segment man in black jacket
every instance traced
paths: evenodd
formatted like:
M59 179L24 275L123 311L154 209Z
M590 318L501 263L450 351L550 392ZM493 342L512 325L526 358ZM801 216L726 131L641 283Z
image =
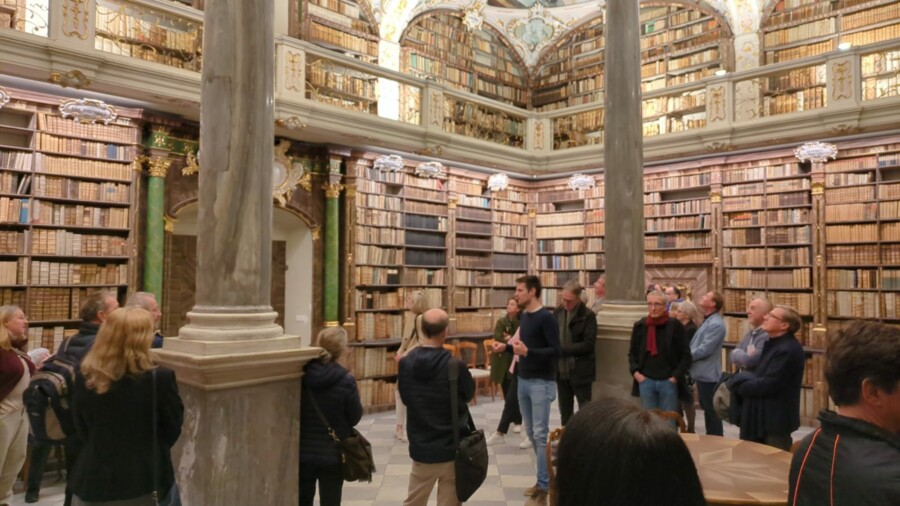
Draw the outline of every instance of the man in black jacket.
M794 337L803 322L796 311L787 306L777 305L765 316L762 327L771 338L762 352L759 364L754 372L745 371L737 374L732 381L732 391L741 398L740 415L740 438L769 445L788 451L792 444L791 433L799 427L800 398L805 358L802 346Z
M824 410L818 415L822 426L803 440L794 454L789 478L789 506L845 505L862 506L891 506L900 504L900 331L896 327L873 322L857 321L833 334L826 353L825 376L830 394L840 413Z
M62 344L58 353L70 359L74 363L76 371L80 369L81 362L90 350L93 344L100 326L105 321L109 314L118 309L119 304L115 294L111 292L98 292L88 296L82 304L79 315L82 321L80 325L78 334L71 337ZM69 435L65 441L66 477L72 476L72 471L80 453L82 443L73 435ZM67 482L64 506L71 506L73 490Z
M437 308L424 312L422 323L424 336L420 336L421 345L399 360L398 389L402 400L407 407L407 427L410 456L413 462L408 489L408 496L403 506L426 506L435 482L438 482L437 506L456 506L460 504L456 495L454 462L456 454L453 431L456 430L461 438L468 423L467 403L474 397L475 384L464 362L451 356L443 347L447 334L449 322L447 313ZM448 365L451 360L457 362L458 372L458 427L453 427L451 410Z
M562 303L554 312L559 328L561 351L561 357L559 362L557 382L559 406L563 427L574 413L574 402L577 398L579 410L591 399L592 384L595 379L595 349L597 326L596 315L581 301L582 287L577 281L571 280L563 286L561 295Z

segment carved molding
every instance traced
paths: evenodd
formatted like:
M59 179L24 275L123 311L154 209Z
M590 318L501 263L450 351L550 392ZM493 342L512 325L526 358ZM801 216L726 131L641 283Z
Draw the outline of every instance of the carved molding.
M178 220L174 217L167 214L163 216L164 224L164 231L169 233L173 233L175 225Z
M62 9L62 30L63 34L69 37L76 37L82 40L86 40L88 36L90 13L86 0L63 0Z
M168 171L172 163L172 159L161 157L156 157L148 159L148 175L151 177L165 178Z
M832 98L835 100L852 98L852 80L850 74L850 68L851 62L848 60L840 62L836 62L832 64Z
M302 122L299 117L295 116L291 116L286 118L280 118L275 120L275 125L278 127L285 128L289 130L300 130L306 128L308 125Z
M717 86L711 87L709 91L709 122L711 123L726 120L726 109L725 86Z
M285 88L297 92L302 92L305 78L305 71L303 63L304 52L289 50L285 54Z
M339 197L342 190L344 188L342 184L338 183L333 183L329 182L324 185L323 189L327 199L335 199Z
M5 88L1 87L0 88L0 108L4 108L2 107L7 104L11 100L11 96Z
M49 81L52 83L57 84L64 88L71 87L75 89L81 89L90 86L93 82L93 80L85 75L81 70L74 69L64 73L57 71L51 73Z
M200 168L199 163L195 154L193 151L189 151L186 156L186 163L181 172L183 176L189 176L198 173Z
M544 121L538 121L535 126L534 131L534 145L535 149L541 151L545 149L544 138Z

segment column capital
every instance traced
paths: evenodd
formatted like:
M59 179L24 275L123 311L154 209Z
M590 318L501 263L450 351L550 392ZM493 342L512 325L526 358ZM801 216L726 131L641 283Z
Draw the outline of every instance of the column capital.
M339 183L327 182L323 187L325 194L327 199L336 199L340 196L340 192L344 189L343 185Z
M148 173L150 177L165 178L168 171L173 161L169 158L159 157L153 157L148 160L149 169Z

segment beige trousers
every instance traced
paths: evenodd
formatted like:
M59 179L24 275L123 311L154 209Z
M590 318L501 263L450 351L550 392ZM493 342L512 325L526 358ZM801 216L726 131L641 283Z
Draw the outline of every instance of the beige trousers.
M426 506L436 481L438 483L437 506L458 506L462 504L457 499L455 483L455 469L453 461L435 464L426 464L413 461L408 490L408 496L402 505L407 506Z
M17 476L23 465L26 458L27 438L29 430L29 425L25 410L23 409L5 414L0 417L0 504L5 504L11 501L13 493L13 487Z
M402 400L398 389L395 392L395 401L397 425L404 426L404 430L406 430L405 423L406 425L406 407Z

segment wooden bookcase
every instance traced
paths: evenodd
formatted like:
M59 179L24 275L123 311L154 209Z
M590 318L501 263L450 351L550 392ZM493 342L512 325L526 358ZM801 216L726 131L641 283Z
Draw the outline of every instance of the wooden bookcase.
M887 50L868 54L863 56L861 60L862 88L862 100L872 100L892 96L900 95L900 50Z
M378 25L370 5L366 0L303 0L301 5L300 20L302 38L318 45L367 62L376 63L378 58L378 46L379 40Z
M505 40L488 27L473 31L464 24L460 13L445 11L434 11L423 14L411 21L401 39L403 72L420 77L435 79L454 88L524 108L530 103L530 93L528 83L528 73L519 56Z
M649 92L671 86L693 82L712 75L720 68L726 68L730 53L731 34L726 24L717 16L693 4L673 2L641 2L641 71L643 92ZM603 103L604 49L603 20L601 16L582 24L544 53L533 80L533 109L544 111L587 103ZM693 100L688 96L682 98L681 102ZM672 113L683 105L673 105ZM667 105L658 110L669 109Z
M201 70L202 23L180 18L153 10L145 9L137 5L113 0L96 0L95 23L95 48L102 51L151 61L174 67L197 71Z
M123 301L133 277L133 232L137 207L136 173L133 169L140 145L140 111L117 108L118 117L111 125L85 124L60 117L57 106L59 98L13 91L14 101L0 109L0 277L0 295L3 304L16 304L23 308L30 321L29 348L45 347L53 351L63 338L78 331L80 302L89 294L101 290L110 290Z
M306 97L314 101L370 114L377 114L378 86L378 80L376 76L345 67L330 60L307 54L306 79Z
M888 40L900 38L900 4L893 0L781 0L772 4L761 25L761 32L764 48L762 59L764 64L784 62L826 53L838 49L839 43L849 43L853 46L862 46Z
M648 175L644 177L645 227L645 263L649 266L690 265L712 266L714 244L711 232L710 193L711 174L709 168L679 171L678 175Z

